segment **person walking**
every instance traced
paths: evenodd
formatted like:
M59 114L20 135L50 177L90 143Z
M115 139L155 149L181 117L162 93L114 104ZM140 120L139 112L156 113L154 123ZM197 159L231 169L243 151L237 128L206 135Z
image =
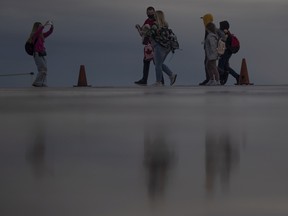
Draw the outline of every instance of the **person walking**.
M164 64L164 62L168 54L170 53L171 49L169 41L167 41L167 31L169 26L167 20L166 22L165 17L163 11L157 10L155 13L155 18L156 20L149 31L147 31L146 35L150 36L154 52L154 58L156 77L156 83L152 85L155 86L164 86L161 82L163 75L162 71L163 71L169 76L170 80L170 84L171 86L175 83L177 76L177 74L173 73L168 66Z
M217 52L218 40L219 38L217 34L215 24L211 22L209 23L208 23L206 27L208 34L205 41L205 53L207 61L206 60L206 65L207 71L209 75L209 80L206 85L220 85L219 73L217 67L216 62L218 59L218 50Z
M140 85L147 85L147 82L149 73L150 63L153 59L153 49L149 37L145 36L145 32L151 28L155 21L155 11L154 7L151 6L146 9L147 18L141 28L138 24L134 27L136 27L139 33L142 38L142 42L144 46L144 50L143 67L143 75L141 79L137 81L134 82L135 84ZM164 84L164 80L162 80L163 85Z
M203 16L200 18L204 21L203 22L205 28L204 43L203 41L204 47L204 52L205 50L205 41L207 37L208 33L207 29L206 28L207 24L211 23L212 21L213 23L213 15L209 13L208 13ZM205 56L204 60L205 76L205 80L198 84L201 85L206 85L209 81L210 79L208 71L206 67L207 63L206 53Z
M229 61L232 55L231 46L231 36L232 36L229 30L230 26L229 22L225 20L226 21L222 21L218 24L220 25L220 30L225 34L226 38L226 43L225 41L226 48L224 54L220 56L220 58L218 62L218 66L220 75L220 81L221 85L225 85L228 79L229 74L231 74L236 80L236 84L239 84L239 74L234 71L230 66Z
M38 72L35 80L32 85L35 87L47 87L47 67L46 54L47 56L45 45L44 47L45 39L51 34L52 34L54 27L53 28L53 23L51 21L47 21L43 26L40 22L35 22L32 29L30 36L28 40L34 43L34 53L33 55L35 63L37 67ZM50 29L46 32L43 32L44 28L49 25L50 25Z

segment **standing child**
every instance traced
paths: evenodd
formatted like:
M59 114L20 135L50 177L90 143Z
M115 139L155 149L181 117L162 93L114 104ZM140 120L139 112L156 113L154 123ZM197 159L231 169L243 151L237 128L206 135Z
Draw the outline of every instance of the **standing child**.
M32 85L35 87L47 87L47 62L45 56L47 55L46 50L44 45L45 41L45 37L46 39L53 31L53 25L51 21L47 21L43 26L40 22L35 22L33 26L32 31L28 40L34 43L34 55L33 53L35 63L37 67L38 72L35 80ZM46 32L43 32L45 26L47 26L50 25L50 29Z
M216 33L216 28L213 22L206 24L206 27L208 34L205 41L205 49L206 59L207 57L206 65L207 71L209 75L209 82L205 85L220 85L219 73L217 67L216 62L218 58L217 45L218 47L218 38L219 38Z

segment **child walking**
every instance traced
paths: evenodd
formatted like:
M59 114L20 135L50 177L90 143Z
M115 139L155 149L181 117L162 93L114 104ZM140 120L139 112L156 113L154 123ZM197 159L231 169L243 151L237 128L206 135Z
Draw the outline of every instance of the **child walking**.
M205 41L205 54L207 59L206 64L207 71L209 75L209 79L210 79L206 85L220 85L219 73L218 71L216 61L217 63L218 55L217 49L218 43L218 37L216 33L216 29L215 24L211 22L212 23L207 24L206 28L208 33L208 34Z

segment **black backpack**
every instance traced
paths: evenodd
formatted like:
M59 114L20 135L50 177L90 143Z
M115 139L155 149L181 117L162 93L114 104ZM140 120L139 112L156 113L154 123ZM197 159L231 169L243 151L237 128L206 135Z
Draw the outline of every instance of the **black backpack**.
M31 42L31 40L27 40L25 44L25 50L27 54L33 56L34 52L34 47L36 43L37 39L33 42L35 43Z

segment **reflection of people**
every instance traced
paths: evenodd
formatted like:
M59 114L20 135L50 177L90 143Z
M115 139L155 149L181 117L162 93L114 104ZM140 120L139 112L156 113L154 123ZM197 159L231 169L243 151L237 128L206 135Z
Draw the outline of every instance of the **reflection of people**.
M43 132L41 127L37 129L38 134L37 132L35 139L35 140L31 147L31 148L28 149L26 157L28 163L29 162L32 166L33 170L36 177L42 177L43 174L45 170L45 142L44 144L45 141L44 132Z
M231 143L229 134L221 132L219 134L215 131L209 131L206 136L205 154L206 170L206 189L208 193L212 193L215 189L215 183L218 178L222 184L222 189L226 189L229 184L230 178L231 173L239 161L239 151L237 147Z
M46 38L53 32L53 26L51 22L52 21L48 21L43 25L39 22L35 22L33 26L32 31L28 40L34 43L34 59L37 67L38 73L35 80L32 85L35 87L46 87L47 85L47 64L45 56L47 55L46 50L44 45L45 39ZM50 25L50 29L46 32L43 32L45 26L48 26L46 25Z
M145 137L144 150L144 164L147 171L147 175L148 187L149 196L154 199L158 196L163 195L167 182L167 176L172 164L173 155L166 142L163 135L162 137L160 132L155 138L151 139L150 137Z

